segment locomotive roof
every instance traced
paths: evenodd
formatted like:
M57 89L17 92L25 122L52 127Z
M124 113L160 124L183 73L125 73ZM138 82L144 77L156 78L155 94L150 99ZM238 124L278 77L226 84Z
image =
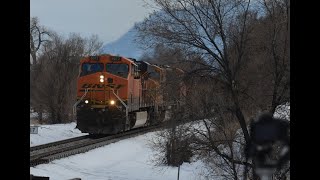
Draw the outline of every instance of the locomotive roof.
M122 56L115 55L111 54L99 54L101 55L91 56L87 56L82 59L81 60L81 61L85 61L89 59L91 58L89 57L98 57L96 56L100 57L105 56L116 57L120 57L126 60L127 61L128 61L134 65L137 66L137 65L133 59Z

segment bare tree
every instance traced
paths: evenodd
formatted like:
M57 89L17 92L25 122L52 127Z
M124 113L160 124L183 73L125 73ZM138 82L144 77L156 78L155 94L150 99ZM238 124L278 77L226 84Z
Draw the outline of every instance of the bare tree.
M100 54L102 50L101 48L103 44L101 40L99 39L98 35L91 35L90 37L86 38L85 37L86 44L84 52L84 54L82 55L86 56L98 54Z
M40 106L49 113L49 123L58 123L67 122L73 120L72 113L72 106L76 98L76 80L79 70L79 63L81 58L86 55L93 53L99 49L102 43L97 38L86 39L76 34L70 34L68 38L66 39L55 33L51 33L51 41L44 44L42 53L39 57L39 64L38 62L39 69L37 81L31 81L32 87L31 91L32 93L32 101L36 106Z
M243 131L246 141L250 140L244 116L240 108L238 93L235 89L235 80L236 70L231 65L231 58L227 50L234 39L229 34L229 27L237 26L237 32L242 34L237 41L239 44L239 54L236 58L235 62L239 62L234 66L239 66L243 60L242 58L248 31L247 25L249 8L250 2L242 1L228 1L230 0L216 1L186 0L169 1L165 0L155 0L155 3L162 8L163 13L155 14L145 22L142 26L138 27L144 37L151 37L159 41L169 44L178 44L182 46L186 46L195 50L202 52L208 64L206 70L221 74L222 79L230 92L230 96L233 100L233 105L232 109L237 117ZM242 23L238 23L241 19ZM244 18L239 18L239 16Z
M272 65L269 71L271 75L273 80L272 89L273 89L272 96L272 101L271 105L270 112L274 113L278 105L286 103L290 101L289 91L290 89L290 47L290 0L272 1L268 1L264 0L263 2L265 11L267 15L264 20L266 25L265 39L268 55L268 59Z
M38 57L40 53L41 47L43 47L46 42L47 44L50 40L50 30L49 30L45 27L41 25L40 26L39 19L36 17L32 17L30 21L30 72L31 70L30 77L30 90L31 88L30 95L30 102L31 106L35 109L38 114L38 118L40 122L41 123L42 123L43 117L43 107L41 104L37 104L37 99L34 95L32 91L33 90L35 89L36 84L32 82L36 82L42 70L42 64L38 64ZM32 60L32 65L31 63Z
M50 32L44 27L40 25L39 20L37 17L32 17L30 21L30 54L32 58L34 66L35 65L37 64L37 53L43 44L45 42L49 40L47 40L50 35ZM31 66L31 61L30 64Z
M190 81L187 89L191 88L194 92L189 92L187 104L188 112L194 112L192 119L206 118L204 131L193 131L200 136L195 143L203 142L200 150L214 153L222 159L229 169L233 179L238 179L239 171L238 165L255 166L249 162L245 162L241 153L238 158L233 152L236 130L240 127L244 141L238 146L243 147L251 140L246 124L259 113L266 110L273 113L276 106L289 101L289 49L288 26L280 26L281 22L286 21L282 25L287 25L289 7L285 0L278 1L280 8L269 12L281 12L282 14L272 15L268 13L262 13L260 8L256 8L259 4L244 0L237 1L231 0L210 0L206 1L200 0L154 0L155 4L162 10L151 15L148 19L138 26L141 41L146 43L159 42L167 46L180 47L187 54L194 54L198 56L197 60L189 61L197 65L187 71L185 79L191 80L194 76L196 81ZM218 141L223 141L225 146L230 148L228 153L223 153L219 147L222 143L217 143L214 137L221 137ZM267 8L276 7L273 3L265 3ZM212 83L210 86L200 81Z

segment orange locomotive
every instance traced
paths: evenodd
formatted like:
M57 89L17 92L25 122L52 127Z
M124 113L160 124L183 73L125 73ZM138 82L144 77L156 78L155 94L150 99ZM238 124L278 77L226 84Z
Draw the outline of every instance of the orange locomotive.
M104 55L84 57L80 62L80 72L77 84L77 101L74 106L77 116L77 128L85 133L94 134L112 134L127 130L161 122L165 116L165 110L168 104L163 101L161 85L165 80L165 69L142 61L137 61L133 59L106 54Z

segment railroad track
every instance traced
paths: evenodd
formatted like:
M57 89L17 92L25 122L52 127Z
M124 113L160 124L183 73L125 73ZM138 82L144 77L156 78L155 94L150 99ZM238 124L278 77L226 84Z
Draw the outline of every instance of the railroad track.
M162 127L163 126L153 126L151 127L139 128L124 132L119 134L113 135L97 138L92 138L88 135L69 139L32 147L30 149L30 167L32 167L41 164L47 163L53 160L81 153L112 143L125 139L153 131Z
M30 147L30 153L34 152L35 151L48 148L54 146L56 146L71 142L84 139L89 138L89 135L84 135L86 136L81 136L73 138L63 140L49 143L35 146Z

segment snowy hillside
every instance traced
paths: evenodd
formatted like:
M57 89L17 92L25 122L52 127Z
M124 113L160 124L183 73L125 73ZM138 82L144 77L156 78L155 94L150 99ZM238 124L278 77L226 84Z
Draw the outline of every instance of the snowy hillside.
M141 47L140 49L139 46L134 40L137 33L133 26L129 31L117 40L113 42L106 44L102 47L102 52L108 54L120 55L123 56L138 59L140 58L144 51Z

